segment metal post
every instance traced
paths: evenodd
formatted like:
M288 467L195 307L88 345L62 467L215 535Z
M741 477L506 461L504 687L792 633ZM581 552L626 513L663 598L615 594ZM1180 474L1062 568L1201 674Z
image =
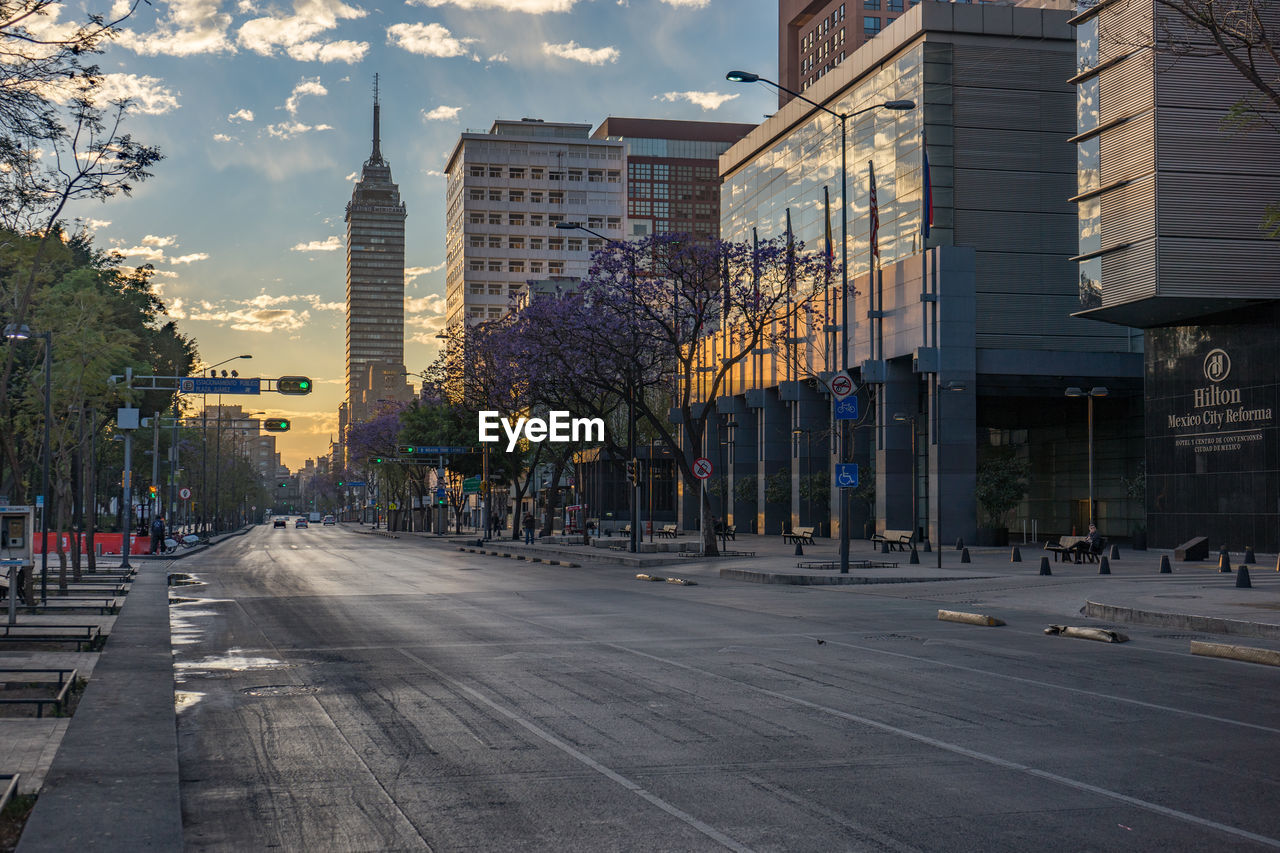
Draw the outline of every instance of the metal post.
M161 500L159 488L159 469L160 465L159 456L160 412L156 411L153 416L153 446L152 485L156 490L155 497L152 502L151 519L153 524L157 513L161 506Z
M847 260L848 226L847 173L846 115L840 114L840 143L841 149L840 166L842 234L841 255L842 274L841 279L841 303L842 307L841 336L842 341L838 361L839 369L845 369L848 357L850 313L849 308L848 264ZM850 529L850 502L847 488L840 488L840 573L849 574ZM850 454L847 423L841 419L838 423L841 438L838 444L839 462L847 462Z
M491 503L489 481L489 446L486 442L482 447L482 473L481 496L481 521L483 528L482 541L490 541L490 507Z
M934 407L936 415L936 442L937 446L935 479L937 484L935 499L937 506L936 511L938 534L938 541L935 548L937 555L937 568L942 568L942 554L944 541L942 522L943 505L942 494L942 462L944 454L944 448L941 439L941 428L943 421L941 415L942 387L940 372L935 374L935 398ZM938 342L935 331L935 345L941 357L941 348Z
M1095 524L1094 481L1094 395L1091 388L1087 400L1087 412L1088 434L1087 439L1088 461L1088 503L1089 507L1088 524Z
M215 432L216 437L214 506L213 519L213 533L218 533L221 529L221 503L220 484L221 462L221 425L223 418L221 396L220 394L218 403L219 409Z
M44 455L42 475L42 493L44 504L42 515L41 597L41 606L47 605L48 547L48 520L52 505L49 489L51 454L51 377L52 355L52 331L42 332L45 343L45 372Z
M124 443L124 470L122 478L123 482L124 523L123 528L121 569L131 569L129 558L131 547L132 510L131 502L132 470L132 430L124 430L125 434Z
M200 530L202 534L207 533L207 510L208 502L207 479L207 395L202 395L202 452L200 502Z
M180 413L178 397L175 393L174 408L174 422L171 441L170 456L169 507L169 522L170 526L174 525L178 516L177 491L177 473L179 469L179 421Z

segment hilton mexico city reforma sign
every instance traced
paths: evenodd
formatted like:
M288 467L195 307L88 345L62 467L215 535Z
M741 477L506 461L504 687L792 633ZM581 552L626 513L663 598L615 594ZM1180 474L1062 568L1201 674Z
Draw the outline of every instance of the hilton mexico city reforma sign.
M1224 545L1235 552L1249 546L1268 552L1280 551L1280 429L1277 418L1280 395L1280 334L1273 318L1255 317L1263 322L1149 329L1146 340L1146 497L1149 538L1153 546L1171 548L1195 536L1207 536L1212 550Z

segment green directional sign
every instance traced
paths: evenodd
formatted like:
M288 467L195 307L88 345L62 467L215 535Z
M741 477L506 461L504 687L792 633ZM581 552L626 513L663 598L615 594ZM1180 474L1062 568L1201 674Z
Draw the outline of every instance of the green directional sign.
M463 494L478 494L480 490L481 480L481 476L475 476L464 479L463 484Z

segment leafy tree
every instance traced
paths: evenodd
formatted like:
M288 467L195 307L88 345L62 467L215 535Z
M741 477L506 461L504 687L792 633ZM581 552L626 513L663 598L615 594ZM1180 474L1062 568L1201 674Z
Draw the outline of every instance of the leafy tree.
M1008 520L1008 515L1024 497L1028 488L1029 466L1026 460L1019 458L1013 448L993 448L984 458L978 468L976 487L976 498L988 522L994 527L1006 527Z

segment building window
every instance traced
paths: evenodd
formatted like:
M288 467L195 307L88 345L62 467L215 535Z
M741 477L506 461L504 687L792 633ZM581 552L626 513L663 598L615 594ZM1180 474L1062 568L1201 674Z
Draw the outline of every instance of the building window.
M484 295L484 288L483 284L474 283L469 286L469 293L472 295Z
M485 239L483 235L472 235L469 240L469 244L470 248L484 248L485 243Z
M621 228L621 217L607 217L607 227L611 230L617 230Z
M541 168L531 168L530 176L531 180L543 180L545 175L545 170Z
M550 171L548 174L548 180L553 181L564 181L564 171Z
M604 174L603 170L598 170L594 169L588 171L588 182L604 182Z
M488 272L502 272L502 262L498 260L490 260L488 263Z
M489 283L488 288L488 295L501 296L503 292L503 287L501 283Z
M530 202L534 204L541 204L543 201L543 193L538 191L534 191L530 193Z
M508 249L524 249L524 244L525 242L524 237L518 236L512 236L508 238Z
M560 214L550 214L547 216L549 225L554 226L556 223L563 222L565 219L564 215Z
M882 28L881 19L878 17L869 17L864 17L864 36L869 39L878 35Z
M502 213L490 212L488 215L488 225L502 225Z
M474 259L470 261L469 267L470 271L476 272L480 272L484 271L485 262L482 260Z
M572 252L579 252L582 250L583 242L582 238L568 238L568 250Z
M865 10L879 10L881 7L881 0L864 0L863 6Z
M543 214L530 214L530 227L537 228L542 227L543 221Z
M552 251L563 251L564 246L564 242L563 238L553 237L548 239L547 243L548 245L548 249Z
M608 183L620 183L621 178L621 174L619 170L609 170L607 173L607 177Z
M508 271L512 273L523 273L525 269L525 264L523 260L513 260L508 262Z
M903 0L887 0L887 11L894 13L900 13L904 11L904 5Z
M583 178L583 174L582 170L576 170L572 169L568 171L568 180L571 182L582 182Z
M485 190L481 189L473 188L469 190L469 201L485 201Z
M539 274L543 272L543 261L530 261L530 273Z
M547 201L551 204L564 204L564 196L563 192L552 191L548 193Z
M490 189L488 192L488 201L493 202L502 202L502 191L498 189Z
M548 261L548 273L552 275L563 274L564 270L564 263L561 261Z
M496 235L489 235L488 240L488 248L496 249L500 249L502 241L500 236Z
M844 20L845 16L845 4L841 4L838 8L836 15L838 21Z
M539 237L529 237L529 249L540 251L543 247L543 238Z
M603 240L596 238L589 238L587 244L589 251L599 251L603 246Z
M485 176L485 165L472 165L469 169L469 177L482 178Z
M508 224L512 226L523 226L524 222L524 215L519 213L513 213L508 215Z
M493 178L501 178L503 170L501 166L496 166L492 165L488 167L488 177Z
M469 214L469 224L480 225L484 224L485 218L485 214L482 212L474 212L474 211Z
M520 190L511 190L508 194L508 201L516 203L522 203L524 200L524 191Z
M603 217L595 216L588 216L587 225L589 228L598 229L604 227L604 221Z
M521 180L525 178L525 167L510 167L508 171L510 179Z

